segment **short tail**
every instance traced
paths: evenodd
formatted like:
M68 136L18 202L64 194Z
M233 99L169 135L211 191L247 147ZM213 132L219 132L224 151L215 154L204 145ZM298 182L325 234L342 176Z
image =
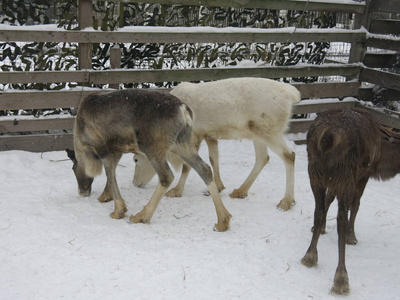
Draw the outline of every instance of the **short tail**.
M289 95L289 97L292 101L293 104L299 103L301 99L301 95L300 91L295 87L293 86L291 87L293 88L288 91Z
M180 107L180 112L183 119L183 125L182 129L179 133L177 138L177 142L180 143L189 143L191 138L193 123L194 125L194 114L192 110L187 105L183 104Z
M347 153L347 149L349 145L344 141L345 137L341 133L334 129L330 127L323 126L319 126L309 130L307 137L307 143L308 147L313 148L319 152L324 153L325 155L330 153L334 151L336 155L340 155L342 153Z

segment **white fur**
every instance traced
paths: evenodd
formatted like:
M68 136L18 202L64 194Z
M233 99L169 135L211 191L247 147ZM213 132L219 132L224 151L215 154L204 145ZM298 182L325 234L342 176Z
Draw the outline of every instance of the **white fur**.
M249 188L269 159L267 145L282 158L285 163L287 176L287 182L285 198L280 202L279 206L286 211L294 202L294 154L286 145L283 139L283 135L288 128L292 105L300 101L300 92L291 85L268 79L258 78L234 78L211 82L195 84L189 83L181 83L170 92L185 103L193 110L196 117L193 128L194 139L193 144L197 147L201 141L205 139L209 148L210 158L217 186L220 190L224 188L219 176L218 163L218 150L216 140L221 139L253 139L256 152L256 163L251 173L242 186L231 194L232 197L245 197ZM141 186L149 181L150 164L145 164L143 157L135 156L137 163L135 171L134 184ZM168 193L169 196L181 196L187 175L183 173L180 181L177 186ZM177 160L171 157L170 161L175 165Z

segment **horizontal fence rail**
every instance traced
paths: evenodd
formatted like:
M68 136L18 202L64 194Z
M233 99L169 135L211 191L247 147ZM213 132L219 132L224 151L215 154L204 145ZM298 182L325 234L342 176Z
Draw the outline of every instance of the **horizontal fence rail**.
M152 3L163 4L171 4L197 6L224 7L250 8L269 9L299 10L301 11L305 10L314 11L329 11L353 13L363 14L365 11L365 1L360 2L358 1L351 2L345 1L334 1L336 0L329 1L307 0L152 0ZM115 2L130 2L126 0L112 0Z
M242 28L186 27L159 27L143 26L127 27L111 32L92 30L82 30L76 31L60 29L53 25L40 26L40 30L35 26L31 26L13 27L5 25L0 25L0 41L12 41L27 42L31 41L40 42L65 42L88 43L240 43L238 42L247 43L292 42L360 42L365 41L367 32L363 29L355 30L333 29L298 29L291 27L280 29L260 29Z
M215 80L236 77L257 77L272 78L295 77L320 76L331 76L335 75L355 77L359 73L361 65L357 64L350 64L346 65L340 64L308 65L302 65L274 67L276 66L268 66L252 68L227 67L221 68L181 69L137 70L129 70L123 69L95 71L91 70L65 71L43 71L21 72L0 72L0 82L15 83L27 83L31 82L42 83L69 82L79 82L96 84L119 83L130 83L184 81L197 81L206 79L209 80Z
M56 107L61 108L75 108L79 106L80 101L89 95L95 93L107 92L112 90L83 88L74 88L74 90L66 91L28 91L17 91L0 93L0 110L36 109L52 109ZM311 83L307 84L301 83L297 84L293 84L301 93L303 99L318 98L332 98L357 97L359 90L359 82L355 81L356 82L341 82L319 83ZM0 126L0 132L8 132L1 130ZM165 89L165 91L169 91L171 89ZM14 132L19 130L13 130Z

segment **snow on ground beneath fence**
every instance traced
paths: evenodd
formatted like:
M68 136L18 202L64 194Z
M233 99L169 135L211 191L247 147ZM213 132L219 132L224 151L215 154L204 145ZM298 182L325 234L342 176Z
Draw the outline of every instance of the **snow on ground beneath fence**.
M344 299L329 294L337 264L336 204L332 205L327 218L327 234L320 237L318 267L308 269L299 262L310 244L314 204L307 171L306 145L298 146L289 140L288 146L296 152L296 205L286 212L279 211L275 206L284 195L285 180L283 163L274 153L270 153L271 159L256 181L245 199L230 199L228 195L244 181L254 164L254 151L251 141L220 141L221 173L226 189L220 195L232 216L231 227L227 232L219 233L212 230L217 218L211 198L203 195L206 186L194 172L190 173L183 196L179 198L163 198L149 224L129 224L129 216L140 211L150 198L156 186L155 178L144 188L136 188L132 183L134 165L131 154L124 155L117 170L118 183L129 210L124 220L113 220L108 216L113 210L113 203L99 203L97 199L104 188L106 179L104 174L95 179L91 197L79 198L71 163L64 152L33 153L18 151L0 152L0 209L2 213L0 220L0 287L2 299L200 299L260 299ZM400 280L400 257L397 252L400 247L400 176L386 182L370 181L365 190L356 224L356 232L360 244L347 247L347 266L352 293L345 299L398 299L398 284ZM199 152L206 160L208 153L204 145Z

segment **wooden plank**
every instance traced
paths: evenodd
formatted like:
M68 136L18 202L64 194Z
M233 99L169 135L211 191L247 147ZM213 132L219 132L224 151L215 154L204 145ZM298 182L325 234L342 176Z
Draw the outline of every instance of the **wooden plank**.
M314 120L312 119L292 119L289 124L289 128L287 133L300 133L307 132Z
M372 0L366 0L365 3L365 11L361 14L355 14L354 24L354 28L357 29L364 28L368 30L369 29L370 21L372 14L371 10L369 9L371 1L374 1ZM367 49L365 42L352 42L351 45L350 53L349 58L349 63L362 63L364 55ZM352 78L347 78L350 79L354 79Z
M0 72L0 82L4 84L7 83L49 83L72 82L89 82L89 73L86 71L81 71L77 70L75 71L43 71L21 72Z
M371 35L367 35L366 44L367 47L370 47L383 49L390 50L398 52L400 51L400 38L390 37L383 35L369 34Z
M371 68L392 68L394 64L398 63L397 62L397 56L399 56L395 53L366 53L364 59L364 65Z
M374 94L376 93L374 91L373 93L373 88L369 87L361 87L359 91L358 99L366 101L370 101L382 103L390 101L400 101L400 91L393 90L389 89L383 89L379 91L379 96Z
M392 89L400 91L400 75L398 74L391 73L373 69L369 68L363 67L360 72L360 80L366 82L372 83L380 86L381 87Z
M302 101L299 103L293 106L292 113L293 114L299 114L318 113L329 109L340 108L348 108L355 107L357 102L359 101L353 100L355 101L315 101L315 102L311 100L309 101Z
M399 12L400 10L400 2L397 0L372 0L371 3L370 7L371 11L376 12L386 12L390 13L395 12Z
M195 6L225 7L253 8L268 9L276 9L317 11L331 11L338 12L357 13L361 14L364 13L365 7L365 2L353 2L335 1L333 0L329 1L307 0L152 0L151 3L164 4L186 5ZM116 2L126 2L126 0L112 0Z
M59 151L64 149L73 147L73 134L42 134L40 135L24 135L6 136L4 135L0 136L0 151L16 150L20 150L34 152Z
M121 68L121 63L122 55L121 50L119 45L114 45L110 50L110 65L111 69L117 69ZM119 89L119 83L114 83L116 84L110 84L108 88Z
M71 91L44 91L46 92L30 90L31 91L15 92L10 92L0 93L0 110L34 109L43 109L66 108L78 107L80 101L90 94L99 92L103 90L93 90Z
M360 65L326 64L321 66L314 65L304 66L282 66L280 67L270 66L254 68L215 68L193 69L156 70L117 70L95 71L90 71L90 82L94 84L119 83L125 83L162 82L176 81L180 82L184 81L215 80L236 77L256 77L273 78L296 77L321 76L332 76L336 75L347 76L357 76L360 69Z
M374 19L370 21L372 22L371 23L369 32L377 34L389 34L400 35L400 20L378 20Z
M74 123L74 117L62 118L42 118L38 119L30 118L29 119L25 118L17 117L13 120L2 120L0 117L0 133L23 132L31 132L49 130L64 130L73 129Z
M341 82L319 83L310 83L306 84L302 83L297 84L293 84L301 93L302 99L323 98L341 98L353 96L358 96L358 94L360 83L352 81L354 82Z
M27 42L31 41L40 42L62 42L95 43L255 43L286 42L289 40L292 42L363 42L366 38L366 30L326 29L296 29L292 27L280 29L234 28L190 27L175 27L173 31L168 27L154 27L140 26L123 28L118 31L109 32L101 31L83 31L53 30L51 26L47 29L43 28L40 30L35 29L35 26L27 27L20 27L10 26L0 30L0 41L12 41Z
M0 72L0 82L5 83L28 83L32 82L41 83L64 82L89 82L95 84L130 83L184 81L197 81L206 79L209 80L214 80L232 77L259 77L272 78L295 77L322 76L357 76L361 66L354 64L325 64L323 65L279 66L281 67L270 66L251 68L237 68L232 67L216 68L157 70L102 70L96 71L92 70L76 71L43 71L21 72Z
M89 27L93 27L93 23L92 16L93 15L92 0L80 0L78 8L78 20L80 29L88 28ZM78 49L78 59L79 69L92 69L92 45L87 41L83 41L85 42L80 43Z
M361 108L367 111L372 115L375 117L376 121L382 124L391 128L400 129L400 118L390 115L369 107L364 106L360 104L357 104L357 107Z
M0 93L0 110L36 109L72 108L78 107L81 100L87 96L94 93L105 92L111 91L112 90L90 89L83 89L80 91L34 91L36 90L10 92ZM336 98L341 98L349 96L358 96L359 82L330 82L328 83L310 83L306 84L302 83L298 83L292 84L300 90L303 99L316 98L325 98L329 97ZM162 89L166 91L170 89Z

